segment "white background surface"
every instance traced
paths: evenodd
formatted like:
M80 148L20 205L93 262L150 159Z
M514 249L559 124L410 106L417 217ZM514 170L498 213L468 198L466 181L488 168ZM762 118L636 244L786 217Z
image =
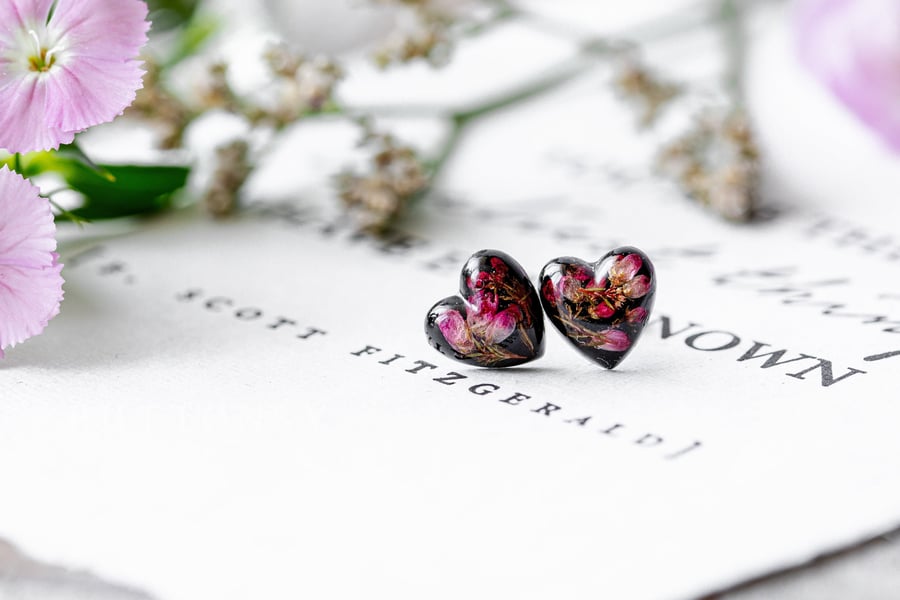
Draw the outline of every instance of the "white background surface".
M791 267L793 282L848 277L853 285L828 288L825 297L861 310L898 314L896 262L804 233L820 211L863 225L876 235L893 233L897 164L791 62L781 14L770 14L752 56L748 88L767 154L767 196L773 203L794 209L772 224L744 229L722 224L643 174L653 140L635 136L628 114L606 93L603 68L549 97L486 122L468 137L441 186L465 203L461 208L426 208L410 225L429 245L393 257L339 233L332 240L313 225L292 226L251 215L222 225L186 214L149 224L141 233L101 240L104 252L67 270L65 311L42 336L15 350L0 367L0 450L8 493L0 496L0 533L44 561L88 568L166 599L560 597L690 598L805 560L900 525L900 441L895 437L897 366L860 361L865 354L898 348L897 340L875 326L831 318L746 289L714 287L712 278L744 269ZM655 314L671 316L675 330L688 323L738 334L743 344L733 351L699 352L651 327L633 355L616 372L598 372L549 331L547 356L531 368L494 372L459 367L426 347L420 321L430 303L456 290L457 266L430 273L422 264L446 254L499 246L535 273L555 255L600 253L596 247L621 241L640 246L657 259L660 288ZM284 145L297 165L314 164L306 176L255 181L259 200L277 191L303 207L329 197L321 177L344 149L330 133L301 129ZM834 360L836 376L850 366L870 371L823 389L812 372L805 381L784 376L800 369L735 361L755 341ZM405 371L417 359L502 387L484 398ZM195 287L267 313L259 322L245 322L175 297ZM505 34L522 65L552 57L559 43L514 25ZM403 73L378 93L429 102L448 99L432 78L425 87ZM269 316L285 316L329 332L305 341L265 327ZM677 258L666 248L715 248L707 259ZM639 181L623 188L606 175L611 167L637 173ZM697 439L704 448L674 462L663 456ZM666 439L659 448L642 448L634 442L648 432ZM496 402L516 390L533 397L519 407ZM564 406L557 417L532 413L546 401ZM368 344L384 348L379 358L350 355ZM589 415L599 425L583 429L563 419ZM624 424L616 438L598 433L600 425ZM590 165L579 177L561 155ZM112 261L127 265L123 273L102 275ZM503 217L486 218L477 207L508 211ZM407 366L377 364L400 353ZM468 81L462 55L455 81Z

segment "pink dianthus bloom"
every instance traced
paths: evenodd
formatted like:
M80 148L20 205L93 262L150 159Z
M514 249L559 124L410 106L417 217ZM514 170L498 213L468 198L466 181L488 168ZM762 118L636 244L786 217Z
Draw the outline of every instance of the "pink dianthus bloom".
M796 9L795 28L798 51L802 60L821 81L868 126L878 132L895 152L900 152L900 3L895 0L801 0Z
M75 134L95 125L111 121L131 105L142 82L143 71L138 56L140 48L147 42L147 6L142 0L1 0L0 5L0 147L12 153L54 149L73 141Z
M50 319L57 315L63 295L61 269L56 252L55 227L49 202L40 196L37 188L5 166L0 171L0 359L4 356L3 350L42 332Z

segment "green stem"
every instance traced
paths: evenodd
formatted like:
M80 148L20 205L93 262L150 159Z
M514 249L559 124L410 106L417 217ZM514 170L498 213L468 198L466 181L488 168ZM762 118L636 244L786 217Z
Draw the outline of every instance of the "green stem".
M463 29L462 35L466 37L473 37L484 33L506 22L521 16L521 11L507 2L502 1L493 2L496 12L491 18L483 22L474 24Z
M742 8L737 0L721 0L720 9L727 52L728 64L725 79L726 88L730 93L737 108L743 106L745 95L744 82L746 59L746 38Z
M457 147L462 137L464 128L464 124L454 119L453 118L451 129L437 157L430 162L430 181L435 182Z
M17 152L14 155L14 159L13 170L17 173L21 175L23 174L21 154Z
M70 221L81 227L86 223L89 223L89 220L82 218L61 206L60 204L56 202L48 195L42 195L40 196L44 198L58 211L59 211L56 217L61 217ZM55 194L62 190L58 190Z
M551 75L534 80L502 96L471 109L458 112L451 115L454 121L464 126L477 119L524 102L554 90L585 72L590 65L580 57L551 69Z
M552 70L552 75L534 80L502 96L470 109L457 112L450 115L451 130L436 158L429 163L432 186L453 154L468 127L475 121L481 118L532 99L556 89L584 72L587 67L581 58L566 62ZM419 196L423 195L430 190L425 189Z
M694 30L720 20L724 20L738 30L728 37L736 43L731 63L741 67L733 79L740 82L742 75L744 39L736 0L722 0L732 12L723 9L717 14L706 11L689 11L688 19L677 19L670 15L644 23L632 31L628 42L618 42L603 38L588 41L583 44L579 56L550 70L551 75L538 78L510 92L476 107L454 113L449 117L452 123L452 129L436 159L431 164L433 182L445 166L462 137L466 129L472 122L506 108L514 106L554 90L590 69L595 63L585 59L594 56L609 56L627 49L635 42L642 43L662 40ZM511 8L508 16L522 16L519 11ZM439 113L435 108L434 117Z

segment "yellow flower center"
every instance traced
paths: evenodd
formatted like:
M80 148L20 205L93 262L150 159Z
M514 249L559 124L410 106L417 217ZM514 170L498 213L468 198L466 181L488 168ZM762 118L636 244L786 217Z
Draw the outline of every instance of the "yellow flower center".
M42 44L38 35L33 29L28 32L34 43L34 49L35 53L28 57L29 69L34 72L47 72L52 68L56 61L53 51L48 49Z
M56 58L45 48L41 48L39 55L32 55L29 59L29 67L31 71L38 72L47 72L54 65Z

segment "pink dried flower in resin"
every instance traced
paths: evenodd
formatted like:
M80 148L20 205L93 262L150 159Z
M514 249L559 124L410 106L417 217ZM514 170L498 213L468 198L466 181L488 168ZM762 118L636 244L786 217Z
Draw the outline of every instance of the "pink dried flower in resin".
M541 299L545 312L563 336L588 358L608 369L614 368L634 346L648 320L655 294L655 272L651 262L644 253L634 247L621 247L611 251L595 263L587 263L574 257L562 257L549 262L543 269L540 277L542 294Z
M615 352L622 352L628 349L631 345L631 341L627 334L623 331L618 329L610 329L605 331L594 333L594 342L592 347L599 350L603 350Z
M437 325L447 341L459 354L471 354L477 347L497 344L508 338L515 331L522 311L515 305L499 311L497 297L489 292L479 291L467 300L469 308L466 320L457 310L450 310L442 314Z
M425 321L425 330L431 345L444 355L464 363L487 367L506 367L522 364L538 357L543 353L543 323L538 295L523 268L508 255L496 250L482 250L472 255L463 267L460 277L460 294L440 300L428 311Z

